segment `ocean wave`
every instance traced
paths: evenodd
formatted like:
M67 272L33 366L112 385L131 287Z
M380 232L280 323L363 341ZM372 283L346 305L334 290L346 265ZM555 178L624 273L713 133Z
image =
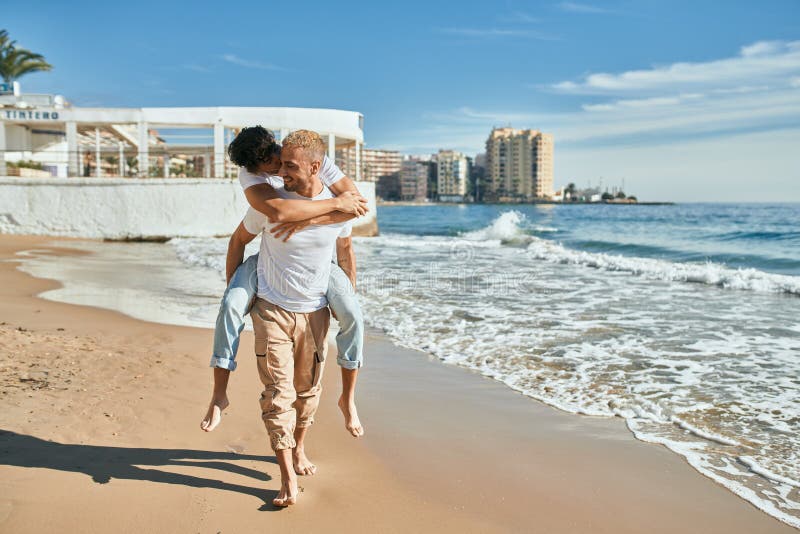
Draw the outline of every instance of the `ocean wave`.
M773 240L777 241L790 240L795 240L800 239L800 232L794 231L781 232L777 231L737 231L735 232L731 232L717 236L717 239L728 241L744 240L751 241L756 241Z
M228 238L172 238L168 242L173 248L177 257L186 264L211 269L223 275L224 277ZM258 253L258 246L259 240L255 239L247 245L245 251L245 259L250 255Z
M558 243L534 237L526 250L532 258L555 263L580 265L610 271L625 272L651 279L704 284L727 289L748 290L760 292L783 293L800 295L800 277L770 273L751 268L733 268L711 262L699 263L679 263L656 259L613 255L605 253L580 251L569 249Z
M741 444L734 440L706 430L703 430L684 421L675 416L671 416L671 421L681 428L697 436L723 445L736 446L740 446Z
M527 246L527 254L533 259L555 263L579 265L608 271L625 272L650 279L702 284L728 289L800 295L800 277L765 272L754 268L734 268L712 262L691 262L681 263L658 259L618 255L601 252L590 252L571 249L555 241L531 235L526 215L514 210L502 213L485 228L463 233L458 237L466 241L484 245ZM435 239L427 242L433 244ZM447 243L453 242L448 238Z
M459 237L468 241L482 241L497 242L500 244L526 244L531 242L534 237L526 232L524 227L528 221L525 215L515 210L502 213L490 224L486 227L476 230L462 233Z
M772 481L794 487L795 488L800 488L800 482L796 480L775 473L759 465L753 458L741 456L737 459L751 471L756 474Z
M174 238L169 240L169 244L173 247L177 257L182 261L190 265L208 268L224 273L225 267L225 250L224 239L220 238Z

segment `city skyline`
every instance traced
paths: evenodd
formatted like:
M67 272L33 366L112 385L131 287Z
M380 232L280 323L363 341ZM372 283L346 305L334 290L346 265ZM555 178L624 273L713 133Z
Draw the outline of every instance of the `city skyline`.
M77 106L174 106L217 105L328 107L363 112L367 147L428 155L448 148L473 156L484 151L486 138L495 125L552 132L555 142L554 185L621 182L642 200L711 201L800 201L800 168L793 153L800 140L800 4L776 0L757 5L675 2L609 2L584 3L556 2L510 2L495 6L466 2L457 7L409 2L401 6L352 3L346 5L308 4L308 14L301 16L285 7L243 3L234 10L210 11L189 3L120 5L80 2L68 6L49 2L26 2L8 13L5 29L23 46L44 54L55 70L22 78L24 92L61 93ZM100 27L85 15L100 10L109 23ZM139 16L147 23L142 26L113 23Z

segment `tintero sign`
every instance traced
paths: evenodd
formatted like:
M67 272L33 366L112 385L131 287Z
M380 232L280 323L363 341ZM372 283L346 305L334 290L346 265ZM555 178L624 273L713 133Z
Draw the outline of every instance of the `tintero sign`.
M5 120L46 121L55 121L59 120L59 112L53 109L49 110L44 110L40 109L34 110L8 109L1 112L0 117Z

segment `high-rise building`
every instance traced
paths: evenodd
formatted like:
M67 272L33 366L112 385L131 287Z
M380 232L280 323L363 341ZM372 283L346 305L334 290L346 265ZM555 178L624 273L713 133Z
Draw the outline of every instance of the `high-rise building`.
M438 201L438 166L436 160L436 155L432 155L427 163L429 171L428 174L427 197L430 201Z
M366 181L377 181L381 176L385 176L397 173L400 171L402 163L402 156L398 151L394 151L374 149L365 149L363 152L363 168L362 179Z
M505 201L526 201L549 198L553 195L553 136L536 130L518 130L511 128L494 128L486 142L486 172L487 176L485 196L494 200Z
M400 173L400 196L402 200L425 201L428 194L428 182L430 171L430 162L416 157L410 156L402 161L402 167Z
M483 202L486 185L486 153L480 153L475 156L474 163L471 170L470 177L470 194L473 198L475 202Z
M470 166L468 158L462 153L450 150L440 150L436 156L437 168L438 200L448 202L460 202L465 200L468 192L467 187Z
M373 182L377 182L380 177L390 175L400 171L402 160L402 155L397 151L374 149L365 149L360 150L360 156L361 180ZM336 163L345 174L349 176L355 176L356 160L356 149L354 145L350 147L336 150Z

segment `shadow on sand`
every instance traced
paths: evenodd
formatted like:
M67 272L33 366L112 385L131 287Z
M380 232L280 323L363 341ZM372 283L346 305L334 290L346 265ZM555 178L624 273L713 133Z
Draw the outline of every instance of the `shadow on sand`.
M264 502L260 510L274 510L271 500L277 495L277 491L226 482L219 480L169 472L148 467L155 466L172 466L214 469L253 478L260 481L267 481L271 479L267 474L229 462L245 460L276 463L275 457L198 450L133 448L59 443L0 429L0 465L34 468L45 468L87 474L96 483L105 484L114 479L138 480L151 482L230 491L253 496Z

